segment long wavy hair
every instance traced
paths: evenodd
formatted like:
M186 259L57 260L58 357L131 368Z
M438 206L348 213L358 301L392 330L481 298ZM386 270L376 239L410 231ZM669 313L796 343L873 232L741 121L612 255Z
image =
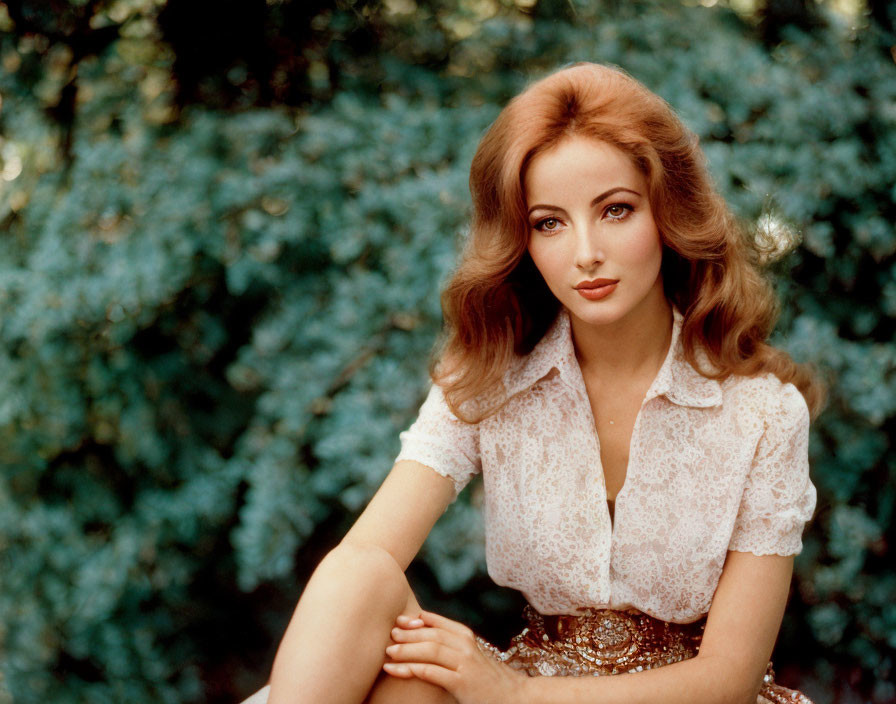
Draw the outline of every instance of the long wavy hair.
M529 223L522 179L532 159L570 135L590 137L612 145L628 154L646 177L650 206L663 243L662 272L665 296L683 313L681 340L686 359L702 375L721 380L732 374L751 376L772 372L783 382L792 382L801 391L814 418L824 402L824 387L809 366L796 364L787 353L766 343L779 314L779 303L760 266L762 253L713 186L697 137L682 124L670 105L619 68L581 62L535 82L505 107L480 141L469 175L474 210L471 227L459 265L441 296L445 327L429 368L432 379L443 387L448 405L459 419L474 423L500 409L503 375L519 356L529 354L554 319L560 307L528 254ZM712 367L704 370L696 359L701 349Z

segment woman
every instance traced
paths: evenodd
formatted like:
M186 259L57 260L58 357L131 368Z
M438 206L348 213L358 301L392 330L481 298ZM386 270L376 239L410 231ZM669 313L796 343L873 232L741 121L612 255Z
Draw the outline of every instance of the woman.
M461 264L443 295L447 337L432 369L434 383L414 425L401 435L402 449L389 476L343 541L322 561L307 585L276 656L269 702L431 702L487 704L504 702L807 703L805 696L775 684L769 660L782 618L802 530L814 511L816 495L808 474L808 424L822 403L820 385L784 353L765 343L775 320L775 298L755 265L760 259L711 185L696 139L662 100L617 68L579 63L533 84L505 108L479 145L470 173L475 217ZM528 600L528 626L503 654L457 622L421 609L403 574L435 522L475 473L484 478L488 570L495 582L521 590Z

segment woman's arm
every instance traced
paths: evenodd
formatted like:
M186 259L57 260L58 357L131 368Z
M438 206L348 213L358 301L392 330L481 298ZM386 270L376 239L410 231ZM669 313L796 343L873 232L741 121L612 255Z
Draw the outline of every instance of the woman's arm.
M384 658L383 648L389 641L389 630L395 617L403 609L410 592L403 573L420 548L432 527L456 495L452 480L415 461L405 460L396 463L380 488L340 544L328 553L315 570L304 590L278 649L272 670L270 702L329 701L348 701L361 691L359 702L376 677ZM342 695L335 686L336 678L346 690Z
M514 671L479 651L468 628L438 615L423 612L424 627L409 625L403 616L392 639L402 644L388 650L391 660L383 667L396 677L416 677L444 688L462 704L475 704L512 701L522 704L738 704L755 704L783 615L792 574L793 556L757 556L751 553L730 551L711 606L699 654L692 659L642 672L605 676L512 678Z
M711 606L699 654L693 659L641 672L600 677L541 677L528 680L526 693L521 701L543 704L583 704L590 702L607 704L755 704L780 626L788 597L793 567L793 556L758 555L730 550Z
M416 461L402 460L397 462L367 506L343 539L342 543L373 546L386 550L405 571L416 555L435 523L455 497L454 482Z

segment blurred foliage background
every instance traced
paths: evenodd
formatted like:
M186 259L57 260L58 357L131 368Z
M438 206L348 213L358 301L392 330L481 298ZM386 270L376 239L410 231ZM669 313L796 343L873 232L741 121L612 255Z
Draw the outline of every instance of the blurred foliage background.
M0 442L0 702L234 702L261 686L302 585L321 556L339 540L388 471L427 388L426 362L440 325L439 286L451 268L469 215L467 170L478 139L505 101L534 78L576 59L617 63L669 100L701 138L719 186L738 214L761 231L797 235L799 247L769 266L785 303L776 339L799 359L816 364L831 385L830 405L812 429L811 455L820 504L797 562L793 593L774 658L780 682L803 689L819 703L895 702L896 576L892 570L896 489L893 437L896 414L896 66L896 5L885 0L267 0L19 0L0 2ZM442 518L409 573L425 605L466 621L499 644L519 628L520 595L496 588L486 576L478 512L482 488L475 483Z

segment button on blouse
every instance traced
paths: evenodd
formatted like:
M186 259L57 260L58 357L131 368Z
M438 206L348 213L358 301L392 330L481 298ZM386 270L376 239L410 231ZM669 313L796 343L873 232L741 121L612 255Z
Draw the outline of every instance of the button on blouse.
M672 338L667 355L643 401L633 428L625 483L616 498L612 521L600 458L600 446L584 381L575 355L568 313L563 309L536 347L503 376L508 401L498 413L475 424L462 423L448 408L441 387L433 384L415 422L400 435L401 450L396 460L412 459L453 480L457 493L479 472L483 474L486 557L489 575L497 584L518 589L541 614L577 613L582 608L635 608L662 620L689 623L708 613L728 550L788 556L800 552L802 529L814 512L817 492L809 477L808 452L809 411L797 387L770 374L754 377L730 376L721 382L701 376L684 358L680 338L682 314L674 307Z

